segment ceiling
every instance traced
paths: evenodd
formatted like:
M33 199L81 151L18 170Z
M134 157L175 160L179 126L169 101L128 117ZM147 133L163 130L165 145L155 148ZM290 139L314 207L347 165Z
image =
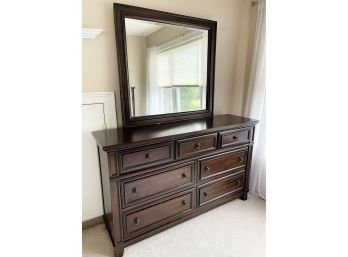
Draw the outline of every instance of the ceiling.
M139 20L126 18L125 20L126 28L126 32L127 36L140 36L145 37L164 27L164 23L163 25L157 23L146 21Z

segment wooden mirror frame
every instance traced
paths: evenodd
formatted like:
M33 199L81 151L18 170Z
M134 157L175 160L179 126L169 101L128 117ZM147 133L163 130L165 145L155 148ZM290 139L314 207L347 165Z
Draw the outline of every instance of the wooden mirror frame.
M123 124L124 127L130 127L148 125L171 122L183 120L213 117L214 88L215 66L216 34L217 22L209 20L180 15L161 11L126 5L122 4L114 3L114 16L116 43L118 60L119 82L120 88ZM127 47L125 25L125 18L130 18L148 21L159 22L175 25L183 26L187 26L199 29L203 29L208 31L208 47L207 70L207 84L206 105L206 109L196 111L142 116L132 117L131 112L130 99L129 76L127 58Z

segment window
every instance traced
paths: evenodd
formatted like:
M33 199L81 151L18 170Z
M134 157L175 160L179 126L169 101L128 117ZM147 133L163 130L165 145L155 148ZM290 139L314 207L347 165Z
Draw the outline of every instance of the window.
M206 63L207 45L206 37L201 35L188 41L173 45L170 47L162 49L158 49L156 56L157 61L158 81L158 86L160 89L160 99L162 108L161 112L163 113L184 112L205 109L206 71Z

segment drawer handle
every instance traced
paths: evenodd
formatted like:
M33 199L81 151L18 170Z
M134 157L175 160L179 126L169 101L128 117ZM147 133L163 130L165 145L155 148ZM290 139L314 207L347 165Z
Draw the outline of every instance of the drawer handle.
M185 200L182 201L182 206L185 206L186 204Z
M203 195L204 197L208 197L208 193L206 192L204 192Z
M239 162L243 162L244 160L244 158L243 157L239 157Z
M237 180L236 185L240 185L240 180Z
M140 218L136 218L133 220L134 224L140 224Z
M136 193L137 192L136 188L132 188L132 193Z
M186 173L182 173L182 178L186 178L187 177Z
M204 169L205 172L210 172L210 170L211 170L209 166L206 166Z
M144 157L145 159L150 160L152 157L153 156L149 153L146 153Z
M201 144L200 143L196 143L194 146L195 149L198 150L201 148Z
M234 135L233 138L233 140L237 140L238 138L238 136Z

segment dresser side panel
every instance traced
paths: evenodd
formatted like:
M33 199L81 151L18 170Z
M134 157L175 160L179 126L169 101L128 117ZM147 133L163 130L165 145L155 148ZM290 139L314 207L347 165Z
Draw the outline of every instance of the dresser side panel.
M111 195L112 194L110 185L109 174L109 162L107 154L102 150L99 147L100 165L100 169L102 192L103 202L104 218L107 228L111 233L112 239L114 241L113 220L112 200Z

